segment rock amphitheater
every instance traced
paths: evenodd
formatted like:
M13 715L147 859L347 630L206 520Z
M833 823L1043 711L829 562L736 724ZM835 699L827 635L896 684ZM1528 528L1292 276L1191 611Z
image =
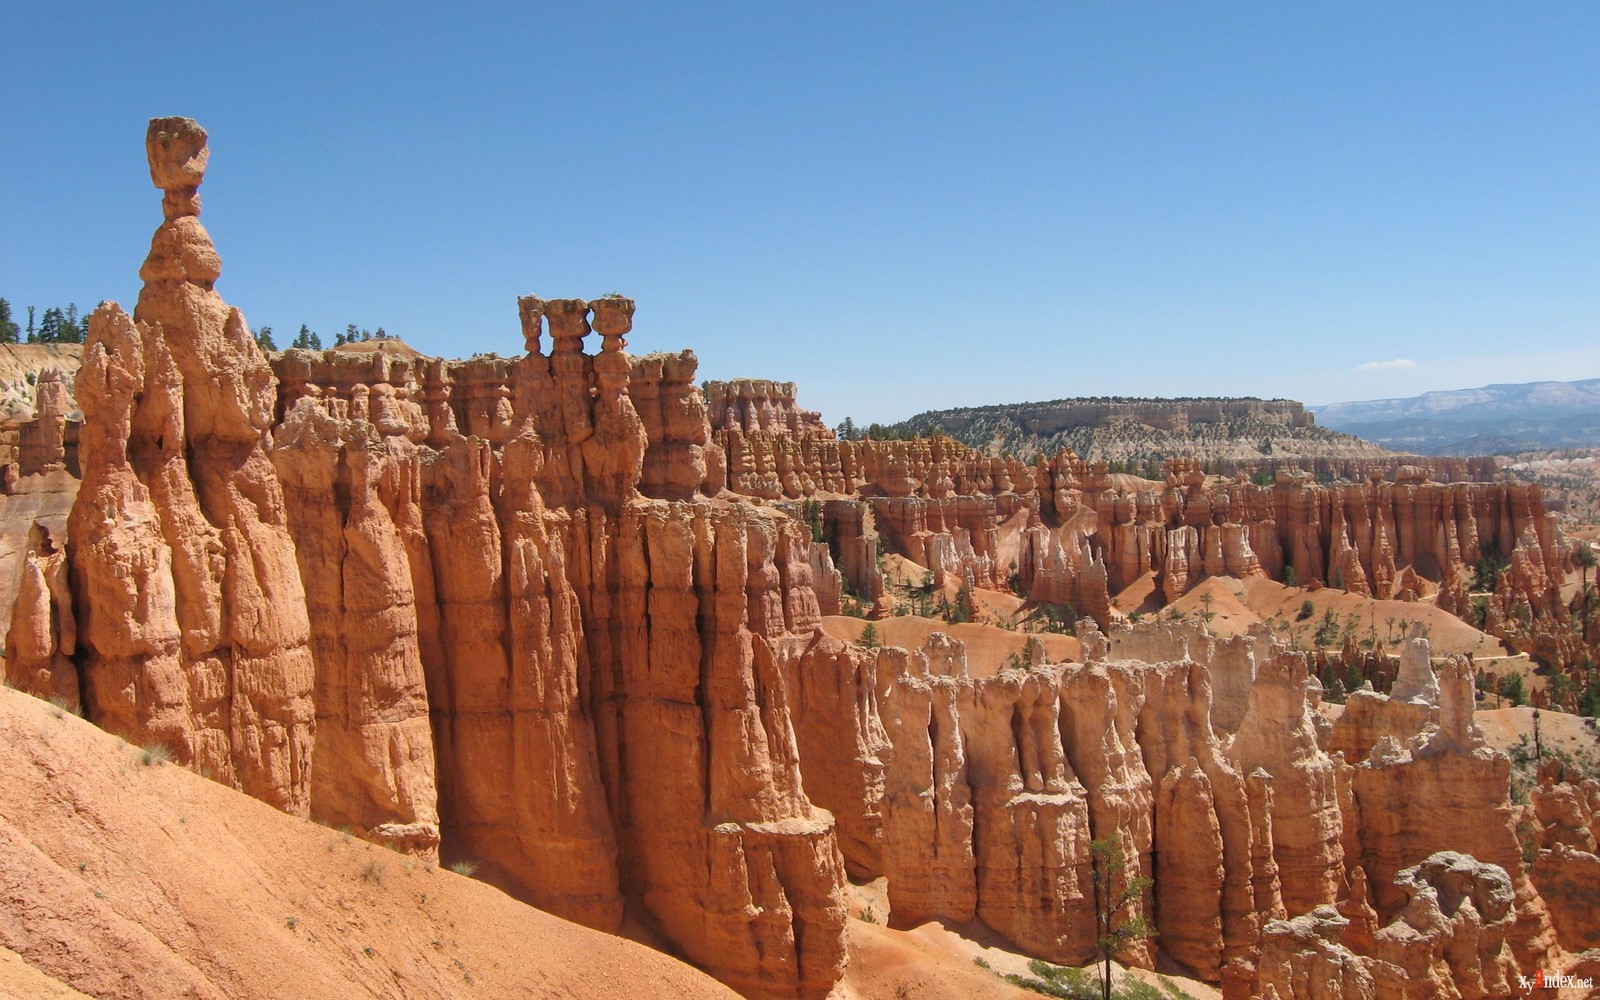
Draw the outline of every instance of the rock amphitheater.
M36 405L16 424L5 509L8 682L278 809L431 863L473 861L479 879L567 921L647 940L751 998L828 997L846 972L854 886L882 885L890 929L940 922L997 936L1012 952L1070 966L1096 958L1094 842L1111 842L1123 860L1114 888L1148 876L1130 907L1159 930L1116 956L1129 967L1178 969L1229 997L1503 997L1536 969L1591 975L1600 963L1600 785L1546 761L1527 807L1510 799L1510 764L1475 723L1474 663L1432 648L1421 627L1364 663L1374 680L1336 714L1321 710L1323 652L1302 652L1260 624L1225 636L1196 621L1137 621L1215 580L1280 582L1465 613L1464 577L1486 552L1506 553L1511 567L1486 603L1487 631L1521 649L1569 645L1558 586L1576 567L1536 488L1504 482L1437 483L1413 466L1359 484L1324 486L1293 472L1269 486L1210 478L1176 460L1162 482L1117 477L1066 452L1030 463L987 456L949 440L839 441L786 383L748 379L697 386L694 353L627 354L635 303L625 298L518 300L525 355L448 361L395 352L260 352L241 313L217 294L220 259L199 219L207 135L190 119L152 120L146 147L163 209L132 314L110 302L94 311L75 382L78 422L59 376L39 378ZM981 660L947 628L900 646L840 639L843 609L885 616L895 605L891 560L916 568L939 593L986 592L1083 611L1068 657L1038 642L1003 663ZM94 963L46 933L24 873L0 901L0 944L65 984ZM95 995L163 996L158 982Z

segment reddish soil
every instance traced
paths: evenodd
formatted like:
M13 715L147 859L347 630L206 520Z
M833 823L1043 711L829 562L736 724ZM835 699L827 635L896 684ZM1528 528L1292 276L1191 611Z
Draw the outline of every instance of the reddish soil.
M0 694L0 883L0 992L0 996L26 998L76 997L67 987L100 998L354 998L533 997L600 998L639 996L735 1000L736 994L693 968L633 942L582 927L533 909L480 882L293 817L170 763L144 763L141 750L46 702L4 688Z

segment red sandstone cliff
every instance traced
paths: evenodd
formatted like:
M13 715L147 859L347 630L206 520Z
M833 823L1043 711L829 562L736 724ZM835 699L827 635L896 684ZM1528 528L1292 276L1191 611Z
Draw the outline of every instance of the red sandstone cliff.
M1259 635L1219 641L1198 627L1112 628L1108 592L1148 572L1175 598L1204 578L1283 572L1385 594L1457 571L1492 545L1515 554L1504 602L1542 600L1568 556L1531 490L1500 484L1218 484L1178 461L1162 487L1130 490L1066 452L1032 466L977 455L948 441L838 442L794 404L792 387L737 383L708 402L695 388L692 352L628 358L631 300L519 300L525 356L458 361L289 351L269 364L213 287L221 266L197 216L206 137L192 121L160 118L150 127L151 174L166 196L135 316L110 303L95 312L79 380L83 476L65 553L43 536L25 564L9 638L8 678L39 693L84 694L86 714L103 727L171 746L184 763L278 806L421 854L470 859L515 896L594 927L617 929L629 904L680 953L750 996L825 996L841 973L845 877L887 877L892 923L979 919L1025 952L1061 962L1093 955L1092 839L1118 838L1128 874L1155 878L1136 904L1162 931L1122 957L1148 965L1157 946L1233 994L1307 995L1324 959L1338 962L1355 996L1398 968L1419 982L1494 993L1508 973L1592 938L1576 898L1592 862L1594 802L1552 782L1539 798L1545 842L1530 877L1516 845L1505 758L1486 749L1471 724L1471 675L1451 660L1435 679L1425 644L1408 650L1392 697L1360 695L1339 727L1318 726L1308 662ZM919 649L862 649L823 637L818 626L835 563L859 594L877 596L880 545L967 585L1018 585L1040 602L1073 602L1108 627L1082 633L1085 664L1032 662L975 678L960 643L936 632ZM782 503L823 494L814 526Z

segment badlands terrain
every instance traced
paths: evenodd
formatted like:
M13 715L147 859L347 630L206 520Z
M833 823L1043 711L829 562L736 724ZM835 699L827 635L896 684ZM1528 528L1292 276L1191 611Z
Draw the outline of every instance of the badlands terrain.
M1405 460L1368 445L1218 477L1201 457L1171 457L1145 478L1059 448L1018 457L947 436L842 441L783 381L697 382L691 350L630 355L631 299L518 299L522 355L449 361L392 348L264 353L217 287L222 263L198 215L209 139L190 119L154 119L146 148L163 209L133 309L101 304L80 357L14 360L0 545L8 623L1 760L0 988L19 996L701 996L881 998L1028 996L1049 977L1095 985L1109 900L1120 996L1400 998L1557 995L1521 985L1539 970L1600 975L1600 833L1595 660L1600 644L1589 526L1546 506L1542 484L1499 476L1494 462ZM1249 417L1310 425L1297 407Z

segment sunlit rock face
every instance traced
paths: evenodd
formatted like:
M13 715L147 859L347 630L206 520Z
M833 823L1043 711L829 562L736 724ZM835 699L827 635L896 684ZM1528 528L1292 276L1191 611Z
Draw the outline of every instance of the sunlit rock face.
M1409 638L1390 695L1358 691L1334 726L1319 716L1309 662L1261 632L1221 640L1198 623L1131 626L1115 620L1109 595L1148 574L1151 591L1175 600L1209 577L1299 576L1381 596L1413 595L1495 546L1514 555L1496 607L1542 599L1569 557L1533 493L1500 484L1427 484L1417 475L1352 487L1216 482L1177 460L1163 482L1129 491L1068 452L1030 464L978 454L949 440L840 441L796 401L793 384L744 379L696 388L693 352L627 355L635 303L622 297L518 300L525 354L444 362L400 351L263 353L215 289L221 261L198 219L208 140L191 120L154 120L147 149L164 207L133 316L110 302L95 311L77 380L82 479L65 540L40 532L23 555L6 650L12 684L82 704L90 719L281 808L430 859L473 861L480 876L531 904L608 931L636 912L675 951L751 997L826 997L844 970L846 879L887 878L891 926L978 920L1023 953L1070 965L1094 956L1096 870L1115 892L1143 877L1125 912L1159 928L1119 957L1149 967L1160 951L1231 996L1500 996L1513 972L1596 944L1584 890L1594 870L1600 795L1574 775L1544 774L1533 801L1537 860L1524 866L1505 761L1473 726L1471 667ZM1086 611L1081 662L1048 662L1040 649L980 677L957 638L935 631L913 648L864 648L824 635L819 623L849 598L883 602L888 551L924 567L938 586L995 588ZM34 451L52 465L59 445L43 427Z

